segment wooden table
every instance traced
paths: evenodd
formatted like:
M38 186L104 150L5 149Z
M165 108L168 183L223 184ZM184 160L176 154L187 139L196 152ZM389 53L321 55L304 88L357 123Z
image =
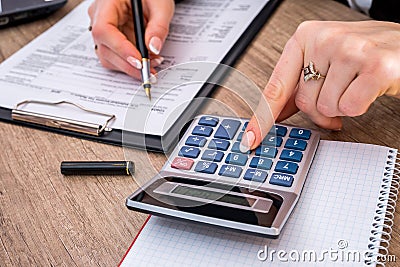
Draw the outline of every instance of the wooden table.
M89 266L93 265L110 266L117 265L145 220L147 215L130 211L124 206L125 198L138 187L131 177L92 176L86 177L64 177L60 172L60 162L64 160L107 160L124 159L124 152L121 148L0 122L0 266ZM333 1L327 0L286 0L282 4L235 66L253 80L260 88L264 87L277 61L285 43L294 31L299 23L305 20L358 20L367 18ZM356 118L345 118L342 132L332 132L320 129L323 139L370 143L400 148L400 100L382 96L366 114ZM48 18L16 27L0 30L0 62L7 58L61 18L78 4L81 0L70 0L66 6ZM136 154L137 178L143 177L148 178L163 165L166 157L160 154L146 154L141 151L132 151ZM390 252L400 261L400 207L395 216ZM297 114L285 122L311 128L318 129L304 114ZM218 90L213 96L223 101L229 101L223 90ZM149 161L153 164L153 169L147 166ZM394 262L387 266L397 266Z

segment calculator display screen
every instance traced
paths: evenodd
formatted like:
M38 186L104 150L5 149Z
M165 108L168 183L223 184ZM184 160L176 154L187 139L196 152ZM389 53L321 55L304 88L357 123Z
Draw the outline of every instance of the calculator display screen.
M130 200L168 209L190 213L231 221L239 222L252 225L271 227L272 224L283 202L283 198L276 194L268 192L256 190L251 191L246 188L235 186L216 183L208 183L204 181L179 177L163 177L163 179L156 179L151 183L140 193ZM263 202L269 205L262 213L259 208L253 206L259 203L261 199L268 199ZM161 193L163 185L166 185L166 190ZM227 203L223 206L219 203Z
M210 200L216 200L228 203L245 206L249 206L249 204L246 198L234 195L229 194L225 194L197 188L190 187L179 185L170 193L172 193L194 197Z

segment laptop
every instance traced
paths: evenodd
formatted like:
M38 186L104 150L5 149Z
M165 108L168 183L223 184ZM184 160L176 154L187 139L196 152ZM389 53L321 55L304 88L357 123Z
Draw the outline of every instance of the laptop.
M30 21L38 18L43 17L57 10L66 4L67 0L0 0L0 28L1 28L21 23Z

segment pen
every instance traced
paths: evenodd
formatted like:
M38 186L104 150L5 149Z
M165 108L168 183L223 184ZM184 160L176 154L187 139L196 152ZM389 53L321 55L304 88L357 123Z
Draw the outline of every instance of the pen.
M151 87L150 78L150 62L147 49L145 44L144 33L144 20L143 15L142 4L141 0L131 0L132 11L134 27L135 37L136 41L136 45L142 57L142 66L141 73L143 84L144 90L150 101L151 99L151 95L150 91Z
M131 175L134 173L135 169L134 163L131 161L63 161L61 164L61 173L65 175Z

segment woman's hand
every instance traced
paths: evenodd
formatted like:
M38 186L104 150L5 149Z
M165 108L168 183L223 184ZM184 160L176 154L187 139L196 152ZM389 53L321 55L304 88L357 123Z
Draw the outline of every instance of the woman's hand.
M100 60L103 66L110 69L121 71L140 80L141 56L135 45L132 13L130 0L96 0L91 5L88 11L91 21L91 30L96 48L96 53ZM151 66L155 67L161 63L163 59L159 55L169 30L169 24L172 18L174 11L174 0L143 0L143 7L144 19L146 24L145 35L145 42L151 54ZM156 72L153 68L151 72Z
M241 150L255 149L271 128L275 120L279 121L287 118L300 110L307 114L314 123L326 129L339 130L342 126L341 116L358 116L366 112L371 104L381 95L400 96L400 24L375 21L349 22L327 22L311 21L302 23L292 37L288 41L280 58L263 93L266 102L261 101L247 128L241 144ZM308 66L310 62L314 63L315 70L326 77L317 78L304 81L304 68Z

